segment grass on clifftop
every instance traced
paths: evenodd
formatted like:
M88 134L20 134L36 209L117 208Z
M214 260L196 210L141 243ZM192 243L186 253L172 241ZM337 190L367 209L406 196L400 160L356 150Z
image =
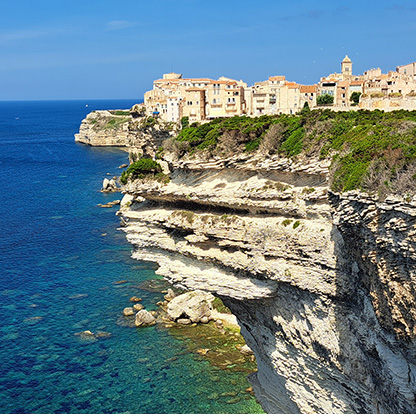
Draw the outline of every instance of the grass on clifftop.
M256 152L266 157L273 154L280 154L287 157L296 157L300 155L308 157L330 158L332 161L330 183L333 191L345 191L357 189L378 193L381 198L390 193L412 196L416 188L416 111L409 112L404 110L387 113L377 110L373 111L363 110L347 112L334 112L327 109L308 111L295 115L265 116L250 118L245 116L214 120L201 125L196 124L183 128L177 137L166 142L165 149L174 152L179 157L202 151L208 156L228 156L244 152Z

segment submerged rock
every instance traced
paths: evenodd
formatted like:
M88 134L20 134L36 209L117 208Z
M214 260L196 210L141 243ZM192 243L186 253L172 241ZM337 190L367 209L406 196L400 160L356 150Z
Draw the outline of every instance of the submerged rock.
M132 316L134 314L134 310L133 307L126 307L125 309L124 307L123 314L125 316Z
M136 314L135 323L136 327L154 325L156 320L155 319L155 318L151 313L146 310L142 309Z
M138 303L137 303L133 305L133 310L137 312L145 308L144 307L142 304Z

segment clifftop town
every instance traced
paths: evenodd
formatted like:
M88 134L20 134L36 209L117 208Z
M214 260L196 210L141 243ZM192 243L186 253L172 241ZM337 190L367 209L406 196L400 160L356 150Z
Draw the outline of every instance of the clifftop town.
M401 109L416 110L416 62L399 67L383 75L380 68L367 70L363 75L353 75L351 60L347 55L341 63L341 73L334 73L320 79L320 83L313 85L304 85L287 81L285 76L270 76L268 80L257 82L252 86L248 86L245 82L223 77L216 80L205 78L183 78L181 74L174 73L164 74L162 79L153 81L153 89L144 94L144 106L147 115L158 115L166 122L178 122L183 117L189 117L190 123L219 118L245 115L254 116L298 113L307 104L310 109L326 106L338 111L362 109L377 109L388 111Z

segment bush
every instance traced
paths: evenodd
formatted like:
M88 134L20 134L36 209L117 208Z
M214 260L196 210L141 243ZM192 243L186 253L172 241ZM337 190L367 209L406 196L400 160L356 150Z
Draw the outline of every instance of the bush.
M153 127L156 123L156 119L154 117L150 116L144 118L142 123L141 126L143 129L147 129Z
M121 175L120 180L122 184L126 184L129 178L133 179L148 176L156 176L162 173L162 169L160 165L155 161L149 158L142 158L137 161L131 164Z
M361 92L358 92L356 91L352 93L350 97L350 101L354 104L352 105L358 105L361 94Z
M183 130L183 128L187 128L189 125L189 118L187 115L186 117L182 117L180 121L182 128Z
M326 94L324 94L317 97L317 105L332 105L334 101L334 97L332 95Z
M409 165L416 163L416 111L398 111L390 112L362 110L345 112L335 112L328 109L319 109L297 115L262 116L255 118L245 117L219 118L207 123L184 128L177 137L167 140L163 145L164 149L179 157L199 151L207 157L239 154L245 151L258 151L264 156L275 153L279 153L287 157L294 157L300 154L323 158L332 157L330 184L333 191L343 191L359 188L382 195L397 192L396 187L408 192L412 185L412 176Z

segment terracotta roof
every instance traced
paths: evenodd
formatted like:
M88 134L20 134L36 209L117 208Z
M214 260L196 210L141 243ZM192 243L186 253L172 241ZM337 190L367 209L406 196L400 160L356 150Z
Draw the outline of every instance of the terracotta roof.
M269 79L271 81L285 81L286 77L285 79L285 76L270 76Z
M351 80L350 85L362 85L364 84L364 80L358 80L356 81L352 81Z
M316 93L317 91L317 85L301 85L300 88L300 92L303 93Z
M211 82L212 80L213 79L205 78L191 78L187 79L184 79L184 80L192 82Z
M300 87L300 85L295 82L286 82L285 85L286 87L287 85L288 89L296 89Z
M192 87L185 90L187 92L192 92L196 91L200 92L203 91L204 93L205 89L202 88Z

